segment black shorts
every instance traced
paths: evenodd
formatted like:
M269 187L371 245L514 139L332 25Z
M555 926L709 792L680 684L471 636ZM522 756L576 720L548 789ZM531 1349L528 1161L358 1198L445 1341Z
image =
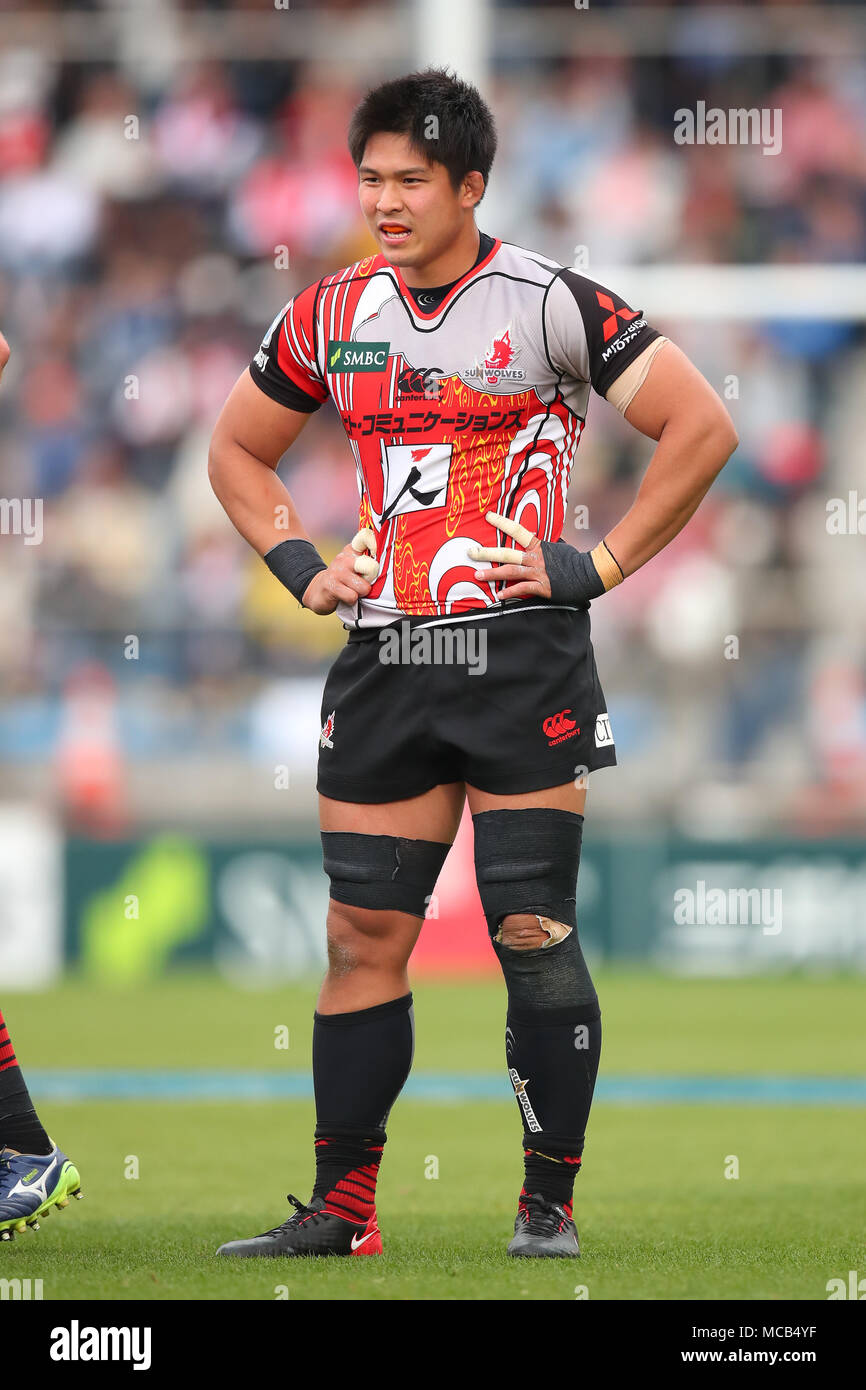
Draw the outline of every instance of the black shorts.
M532 606L477 620L418 624L405 619L371 632L353 632L328 674L322 699L317 790L329 798L361 803L380 803L417 796L442 783L465 782L493 794L515 794L564 784L598 768L617 764L615 749L591 643L589 611Z

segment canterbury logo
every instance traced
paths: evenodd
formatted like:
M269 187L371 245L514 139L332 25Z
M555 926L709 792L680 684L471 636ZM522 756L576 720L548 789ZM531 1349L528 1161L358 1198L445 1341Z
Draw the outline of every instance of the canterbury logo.
M604 320L602 327L604 340L606 342L618 332L618 318L622 318L625 322L629 322L638 316L637 311L633 311L625 307L617 310L610 296L600 291L596 291L598 301L601 307L611 312L610 316Z
M542 728L551 745L555 743L580 734L580 730L575 721L568 717L572 713L571 709L565 709L543 720Z

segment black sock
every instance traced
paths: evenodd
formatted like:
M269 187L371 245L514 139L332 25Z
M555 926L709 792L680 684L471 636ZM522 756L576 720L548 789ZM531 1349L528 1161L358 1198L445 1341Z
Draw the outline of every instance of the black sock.
M316 1133L317 1174L314 1195L326 1198L329 1208L360 1221L372 1215L378 1169L385 1138L385 1127L391 1109L409 1074L414 1048L414 1019L411 994L364 1010L334 1015L315 1014L313 1036L313 1071L317 1118Z
M601 1018L597 1003L574 1010L542 1010L532 1016L509 1008L506 1044L509 1071L524 1121L525 1192L534 1193L561 1204L571 1203L574 1179L580 1167L601 1050ZM567 1021L551 1021L561 1013L568 1013Z
M14 1051L3 1016L0 1011L0 1148L9 1147L25 1154L46 1155L52 1151L52 1144L37 1116L15 1056Z
M359 1131L351 1128L329 1125L323 1129L317 1125L315 1134L316 1175L313 1197L322 1197L330 1211L361 1224L369 1220L375 1209L376 1184L385 1138L384 1130Z
M567 1152L569 1145L558 1145L541 1134L531 1135L531 1144L538 1144L539 1148L528 1147L524 1148L524 1160L525 1176L521 1197L530 1194L539 1195L564 1207L568 1215L572 1216L573 1188L575 1179L581 1164L581 1155Z

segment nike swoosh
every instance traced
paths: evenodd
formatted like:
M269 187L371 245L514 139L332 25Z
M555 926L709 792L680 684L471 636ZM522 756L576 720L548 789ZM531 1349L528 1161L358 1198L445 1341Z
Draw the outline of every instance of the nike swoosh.
M351 1249L354 1251L375 1235L378 1234L378 1228L375 1228L374 1230L368 1233L360 1239L353 1235L351 1241Z

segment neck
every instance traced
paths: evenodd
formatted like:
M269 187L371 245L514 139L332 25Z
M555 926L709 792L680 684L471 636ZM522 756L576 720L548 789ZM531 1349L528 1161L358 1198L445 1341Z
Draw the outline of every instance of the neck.
M428 288L449 284L457 280L473 267L478 254L480 242L479 231L473 218L454 242L439 256L421 266L400 267L406 286L413 288Z

